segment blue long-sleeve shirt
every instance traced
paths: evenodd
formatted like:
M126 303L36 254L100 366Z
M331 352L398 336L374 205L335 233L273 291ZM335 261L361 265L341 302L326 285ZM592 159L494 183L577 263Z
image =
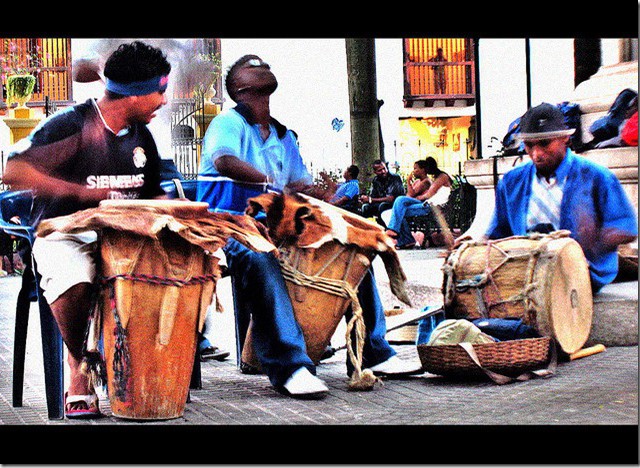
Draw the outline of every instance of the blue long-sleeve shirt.
M566 176L560 212L560 225L558 229L569 230L572 237L581 245L588 263L594 292L614 280L618 271L618 259L617 250L604 250L602 244L597 242L603 231L613 230L633 236L638 236L638 221L634 210L617 177L607 168L577 155L569 149L556 174L560 179ZM494 214L486 233L489 238L495 239L527 234L527 213L531 192L532 181L536 171L535 166L530 161L507 172L497 185ZM596 228L596 240L585 238L579 227L592 222Z

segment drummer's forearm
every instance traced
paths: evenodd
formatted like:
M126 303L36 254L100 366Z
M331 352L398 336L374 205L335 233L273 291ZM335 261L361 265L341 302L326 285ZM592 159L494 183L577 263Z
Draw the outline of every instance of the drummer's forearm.
M87 201L91 199L101 199L105 198L105 194L103 190L91 190L82 185L55 178L38 170L29 163L22 161L10 161L7 164L6 170L3 179L4 183L11 186L12 190L34 190L39 194L47 197L74 198L83 201Z
M248 182L258 182L260 183L267 182L267 175L263 173L247 163L234 156L224 155L215 160L214 164L217 171L223 176L236 180Z
M612 251L617 249L621 245L630 243L636 240L638 236L615 229L603 229L599 242L601 244L601 248L606 251Z
M392 196L384 196L386 197L375 198L371 197L370 199L370 203L391 203L394 201L394 197Z

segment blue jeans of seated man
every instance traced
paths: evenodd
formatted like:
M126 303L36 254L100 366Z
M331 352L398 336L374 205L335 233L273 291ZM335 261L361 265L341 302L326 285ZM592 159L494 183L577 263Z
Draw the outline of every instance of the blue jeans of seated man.
M249 319L253 317L252 340L254 349L272 385L279 386L284 384L293 371L303 366L315 374L315 366L306 353L306 348L302 331L296 320L283 276L277 258L271 253L259 253L253 251L234 239L230 239L224 248L234 291L234 305L236 320L237 346L237 355L239 360L249 324ZM360 284L358 294L367 331L363 351L363 368L372 366L385 361L396 354L386 340L386 324L383 307L379 296L373 275L369 272ZM348 376L353 371L347 356L347 366ZM348 321L351 317L352 313L349 308L344 316ZM355 338L352 339L355 347Z
M395 201L393 205L391 217L387 227L398 234L397 241L397 246L402 246L415 243L408 223L406 220L407 217L416 216L426 216L432 211L429 205L424 206L422 201L416 199L408 196L400 196Z
M302 330L296 320L278 260L273 253L254 252L231 237L223 249L225 253L232 282L236 323L236 337L238 362L239 362L249 324L249 320L253 318L252 341L255 352L272 385L281 387L295 370L304 366L315 374L315 366L307 354Z

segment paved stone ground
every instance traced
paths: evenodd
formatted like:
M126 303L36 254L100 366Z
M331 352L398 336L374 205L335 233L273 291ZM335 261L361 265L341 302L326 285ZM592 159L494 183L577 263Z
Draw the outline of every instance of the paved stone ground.
M386 380L369 392L348 391L344 349L317 367L318 375L330 386L330 394L321 401L299 401L275 393L265 376L242 375L235 366L235 352L224 362L207 362L202 364L203 389L191 391L183 417L162 421L130 421L112 416L107 396L101 392L100 405L106 417L89 421L47 420L37 309L32 307L29 330L23 407L12 408L11 397L14 309L20 281L18 276L0 277L0 428L11 434L23 434L26 442L40 433L48 441L83 435L115 436L122 445L150 432L159 441L184 441L190 448L180 456L173 447L143 445L155 455L143 458L149 463L186 462L193 455L203 463L239 462L258 463L284 463L292 450L277 448L281 437L311 449L314 454L309 460L297 459L292 463L356 463L360 462L425 463L442 458L443 452L436 449L450 444L461 449L447 461L466 463L480 459L486 462L487 448L496 454L496 444L505 443L501 453L524 457L520 460L504 458L503 462L536 462L599 463L620 459L636 465L638 461L638 346L610 347L603 353L559 365L553 377L500 386L488 381L455 381L428 374L403 380ZM235 336L225 330L233 330L231 308L213 319L216 345L233 351ZM554 459L549 457L548 448L577 435L580 439L575 446ZM418 359L415 344L394 344L400 356L409 359ZM28 463L30 458L42 460L46 452L24 449L13 462ZM362 440L384 440L383 452L361 447ZM127 463L113 452L103 453L102 462ZM223 452L222 458L201 459L199 455L215 453L216 447ZM604 435L615 435L614 445L604 446ZM332 345L341 346L339 328ZM240 439L247 443L237 449L234 444Z

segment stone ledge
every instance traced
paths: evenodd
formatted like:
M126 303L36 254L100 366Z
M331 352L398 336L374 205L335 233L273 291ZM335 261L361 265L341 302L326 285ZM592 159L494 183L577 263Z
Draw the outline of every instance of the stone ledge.
M638 61L632 62L625 62L602 67L592 76L586 81L578 85L568 100L578 104L583 114L587 114L604 112L606 113L617 96L621 91L628 88L638 91Z
M638 344L638 280L629 282L615 283L605 286L594 298L593 322L590 335L585 346L590 346L596 344L602 344L606 346L633 346Z

